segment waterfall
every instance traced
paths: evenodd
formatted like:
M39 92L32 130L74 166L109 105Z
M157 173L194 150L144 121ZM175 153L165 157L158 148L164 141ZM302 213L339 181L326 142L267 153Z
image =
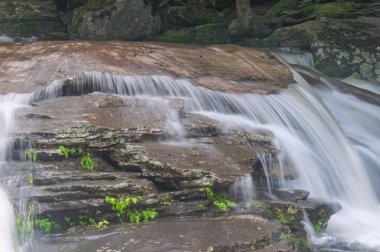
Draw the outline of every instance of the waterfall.
M378 84L372 83L368 81L361 80L348 77L350 78L343 79L342 82L344 82L348 84L359 88L364 89L369 91L380 95L380 85Z
M357 242L372 248L380 248L380 235L377 229L380 225L379 208L378 190L371 180L373 172L378 172L378 150L379 136L365 120L360 120L361 115L379 127L376 115L359 112L355 113L358 119L348 120L340 110L334 111L335 103L329 104L329 92L317 91L319 97L303 79L297 78L298 83L294 84L277 94L266 95L250 94L230 94L214 91L201 87L196 87L186 80L173 78L166 76L126 76L96 72L85 72L65 82L57 82L51 87L33 96L33 101L57 97L63 95L79 95L97 91L125 96L143 97L180 98L185 102L184 108L186 112L200 114L221 122L227 127L242 129L249 132L268 131L274 136L273 145L279 150L277 158L283 175L288 168L296 171L297 177L291 180L282 177L279 184L284 187L308 190L312 197L339 202L344 208L332 217L327 230L328 240L336 239L342 242L351 243ZM351 112L349 104L339 103L346 111ZM248 180L244 180L240 186L252 191L252 187L245 186ZM179 127L178 117L174 116L174 128ZM371 107L371 111L378 111L378 107ZM3 121L9 124L11 120L5 118ZM366 103L358 101L359 107ZM251 192L248 197L255 197ZM6 131L3 136L9 136Z
M15 110L29 103L32 97L32 94L17 94L11 93L6 95L0 95L0 172L2 176L6 175L6 169L8 169L6 161L11 157L11 150L12 140L10 134L14 126L14 116ZM6 252L15 250L15 244L17 244L17 238L15 228L16 221L15 219L13 207L9 200L5 190L0 187L0 221L2 224L2 228L0 232L0 251L4 251Z
M242 201L245 207L248 208L251 206L251 201L255 198L256 198L255 188L253 180L251 174L247 174L247 175L238 180L233 183L230 189L229 193L230 197L236 201Z
M185 99L185 111L204 115L222 122L226 125L252 131L265 129L271 131L275 137L276 145L283 152L281 163L286 163L298 173L298 179L287 181L285 187L292 187L304 189L310 191L311 197L322 198L326 200L339 202L344 209L334 216L328 227L328 233L337 238L346 242L359 242L372 246L379 246L380 237L376 230L379 217L373 216L379 209L379 203L366 170L365 162L360 156L358 150L346 135L330 112L310 87L302 80L278 94L264 96L253 94L227 94L209 90L201 87L195 87L185 80L175 80L169 77L159 76L150 76L129 77L97 73L85 73L75 78L73 92L96 90L134 96L142 95L155 96L181 97ZM363 228L369 230L358 237L352 229L353 225L359 231ZM372 218L362 219L365 215Z
M300 65L312 68L314 68L314 61L312 53L308 52L298 51L294 51L283 49L285 50L277 50L273 51L276 55L280 57L287 62L287 63Z

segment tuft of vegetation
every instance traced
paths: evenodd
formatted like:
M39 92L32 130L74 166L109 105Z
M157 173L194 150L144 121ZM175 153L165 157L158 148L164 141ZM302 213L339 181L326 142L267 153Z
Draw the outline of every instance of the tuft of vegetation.
M36 162L37 158L37 152L34 150L28 150L25 154L26 159L29 161Z
M27 180L27 184L30 186L32 186L34 184L34 180L33 176L30 176Z
M225 212L229 209L228 208L236 206L236 203L233 202L228 200L226 192L215 192L209 187L205 187L201 190L206 192L206 195L209 201L213 203L213 205L224 212Z
M67 160L69 156L69 149L66 147L61 145L61 147L60 145L57 149L64 155Z
M107 220L103 219L103 220L99 222L94 224L94 227L97 229L101 229L106 228L109 223Z
M264 204L261 202L254 200L252 200L251 203L252 206L260 212L267 212L269 211L268 208L266 208Z
M140 210L138 210L133 206L142 201L142 196L131 197L133 196L124 196L118 195L117 198L106 196L105 201L111 204L114 211L116 211L116 216L121 220L128 220L132 223L139 223L142 221L146 222L150 220L154 220L158 215L158 214L155 208L151 208Z
M161 201L159 204L162 206L169 206L173 204L173 200L164 200L166 201Z
M91 156L90 151L89 153L87 150L86 155L82 156L80 163L83 168L89 171L92 171L95 167L95 163ZM75 148L74 147L70 148L61 145L57 148L65 157L67 160L69 157L69 155L77 154L81 154L83 153L83 149L81 147Z
M16 219L16 229L19 239L23 241L24 239L25 241L25 234L23 224L23 219L21 215L18 215Z
M25 241L27 237L32 237L34 236L35 216L35 207L33 204L29 204L28 207L28 212L25 219L22 215L18 215L16 219L16 228L19 240L21 241Z
M59 225L51 220L46 218L47 219L40 219L36 221L37 226L44 234L48 234L52 232L53 230L57 230L59 227Z
M91 171L93 170L95 166L95 162L93 161L89 152L83 157L82 156L80 163L83 168L87 170Z
M309 248L309 244L308 241L304 238L299 238L291 234L289 234L281 233L280 238L280 240L282 240L286 241L292 246L295 248Z
M281 223L283 225L289 224L290 223L296 219L294 215L290 214L286 214L282 213L279 209L276 208L275 210L277 217L277 218Z
M144 222L148 222L150 220L154 220L158 215L158 214L154 208L150 208L148 209L139 211L135 209L128 211L126 215L128 220L132 223L136 223L138 224L142 219Z
M34 236L35 214L35 206L33 204L29 204L28 207L29 208L26 223L26 231L29 237L33 237Z
M325 226L325 222L321 220L318 220L314 225L314 229L317 234L319 234L323 232Z

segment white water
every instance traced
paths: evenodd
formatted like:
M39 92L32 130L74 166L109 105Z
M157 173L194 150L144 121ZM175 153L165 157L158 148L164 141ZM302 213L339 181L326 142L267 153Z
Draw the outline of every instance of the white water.
M324 87L316 89L317 94L318 94L334 116L352 142L354 147L358 153L364 168L368 175L370 183L377 197L377 203L380 199L380 143L380 107L366 103L351 95L345 94L330 88ZM337 232L340 236L353 242L357 242L364 243L375 249L379 249L380 237L380 208L379 204L371 209L364 209L359 204L345 208L337 216L332 216L327 232L330 236ZM361 228L349 228L347 223L354 224L359 223ZM356 183L357 190L361 192L361 185Z
M314 61L313 56L310 52L302 51L297 51L281 50L277 50L273 52L283 59L288 63L292 64L296 64L312 68L314 68Z
M11 93L6 95L0 95L0 174L4 174L4 169L8 168L6 162L5 162L10 155L10 150L12 142L10 134L14 126L14 116L15 110L29 103L32 96L31 94L17 94ZM15 250L15 244L17 244L17 238L15 230L15 219L13 206L10 202L4 189L0 187L0 222L2 226L0 230L0 251L9 252Z
M251 174L247 174L247 175L235 181L232 185L229 193L230 197L236 201L243 201L243 203L248 209L251 205L251 201L256 198L256 192L253 180Z
M5 35L1 34L0 35L0 43L11 43L15 41L11 38Z
M380 127L376 118L378 107L374 107L363 109L374 113L364 114L360 112L351 115L365 117L349 120L343 116L341 111L334 112L335 100L331 105L332 114L321 101L308 84L298 76L298 84L291 85L279 94L265 96L253 94L227 94L209 90L201 87L195 87L185 80L177 80L164 76L121 76L94 72L81 74L73 80L74 85L69 89L68 93L77 94L98 91L130 96L155 97L182 97L185 101L185 111L189 112L198 113L223 122L227 127L240 128L249 131L263 130L272 132L275 138L273 142L274 146L281 150L279 158L284 174L289 166L297 171L298 179L291 181L282 180L281 185L308 190L312 197L322 198L326 200L339 202L344 208L333 217L329 223L326 237L314 242L338 242L353 243L357 242L367 248L380 249L380 237L379 231L380 222L378 192L373 185L369 177L368 158L362 158L372 147L375 151L379 149L375 143L380 141L378 134L370 135L371 123L375 129ZM63 90L59 82L43 94L44 98L53 98L62 94ZM357 144L353 134L359 134L358 140L375 137L372 142L365 141L371 147L361 150L363 145ZM366 154L373 157L374 162L373 169L378 171L377 152ZM349 128L359 119L362 123L361 128L356 125L350 134ZM317 92L325 101L328 107L328 93ZM339 101L340 105L347 111L351 112L347 105ZM178 126L178 117L174 117L174 127L180 130ZM366 103L358 101L358 106L365 107ZM337 122L342 123L343 131ZM376 178L373 182L379 182Z
M347 78L342 80L340 80L348 84L359 88L364 89L369 91L380 95L380 85L366 81L353 78Z

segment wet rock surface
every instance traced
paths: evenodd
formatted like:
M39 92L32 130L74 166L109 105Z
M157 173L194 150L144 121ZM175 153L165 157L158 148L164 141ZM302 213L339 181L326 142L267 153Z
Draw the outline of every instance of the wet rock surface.
M107 232L101 231L96 231L86 232L85 237L92 237L92 240L78 240L75 234L71 234L63 236L52 237L52 241L47 241L35 246L31 251L115 251L193 251L206 251L211 250L212 245L225 246L238 241L241 243L254 243L263 247L271 238L272 234L278 232L280 225L271 222L255 215L236 215L236 216L212 218L199 217L193 218L171 219L159 220L155 223L142 224L138 226L132 225L126 225L122 227L111 227ZM214 249L211 251L225 251L227 250ZM282 248L287 247L284 243ZM241 251L250 251L248 250L238 250Z
M70 42L39 42L27 44L0 45L0 63L2 67L0 71L1 93L16 92L28 92L42 90L51 84L55 80L66 80L73 75L88 71L97 71L125 75L165 75L177 78L187 78L195 85L202 86L215 90L233 92L246 92L269 93L278 91L294 81L289 69L278 61L275 57L262 51L231 45L208 46L163 44L158 43L100 42L72 41Z

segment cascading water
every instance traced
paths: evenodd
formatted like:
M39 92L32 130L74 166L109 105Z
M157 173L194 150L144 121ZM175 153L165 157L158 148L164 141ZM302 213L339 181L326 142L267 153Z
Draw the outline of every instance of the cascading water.
M352 143L353 139L348 132L349 139L336 122L352 124L344 118L334 117L307 83L301 79L295 84L278 94L264 96L255 94L228 94L214 91L200 87L195 87L186 80L177 80L164 76L124 76L95 72L89 72L76 76L69 84L58 82L52 87L34 96L33 100L40 100L48 98L54 98L61 95L77 95L97 91L127 96L154 97L179 97L185 101L185 112L198 113L220 121L229 127L242 128L247 131L263 130L272 132L274 137L273 145L280 150L278 157L283 173L290 167L295 170L298 176L295 180L281 180L279 185L309 190L312 197L322 198L329 201L337 201L342 205L343 209L333 217L329 223L327 233L334 239L345 242L357 242L374 249L380 248L380 235L376 228L380 226L379 217L374 215L379 212L379 202L366 170L365 161L361 156L362 152ZM358 129L361 134L367 135L365 129ZM319 93L323 99L325 94ZM177 117L174 125L178 125Z
M359 88L364 89L369 91L380 95L380 86L376 84L367 81L351 78L345 78L347 79L343 79L342 81L348 84Z
M255 188L253 180L251 175L247 173L247 175L238 180L233 183L230 189L229 196L236 201L242 201L245 207L249 208L251 206L251 202L256 196Z
M6 175L6 170L9 169L6 160L10 158L11 154L10 148L12 144L12 140L10 136L11 131L14 126L14 116L15 110L29 103L32 97L32 94L15 94L12 93L0 96L0 172L2 176ZM16 223L13 208L4 189L0 187L0 221L2 224L0 239L0 251L14 251L17 240L15 229L15 225Z
M196 88L184 80L174 80L168 77L158 76L151 76L129 77L98 73L84 73L73 80L74 85L65 91L76 93L96 91L109 92L131 96L157 96L182 97L186 100L185 111L201 114L220 121L231 126L253 131L265 129L271 131L275 137L276 146L281 149L283 158L280 163L285 163L297 171L298 179L285 182L285 187L293 187L300 188L310 191L312 197L322 198L326 200L339 202L344 209L334 216L329 224L328 233L344 241L364 243L370 247L375 247L379 246L380 237L377 231L379 217L372 216L379 211L379 203L365 168L363 160L360 156L358 151L340 128L335 119L309 86L302 79L279 94L263 96L252 94L228 94L216 92L200 87ZM363 235L357 235L352 229L352 223L358 231L364 228L369 232L362 232ZM361 218L361 216L371 216L370 220ZM349 215L350 222L346 222Z
M300 65L312 68L314 68L314 62L313 55L309 52L298 51L294 51L283 49L284 50L279 50L273 51L275 55L279 56L281 58L287 62L287 63Z

